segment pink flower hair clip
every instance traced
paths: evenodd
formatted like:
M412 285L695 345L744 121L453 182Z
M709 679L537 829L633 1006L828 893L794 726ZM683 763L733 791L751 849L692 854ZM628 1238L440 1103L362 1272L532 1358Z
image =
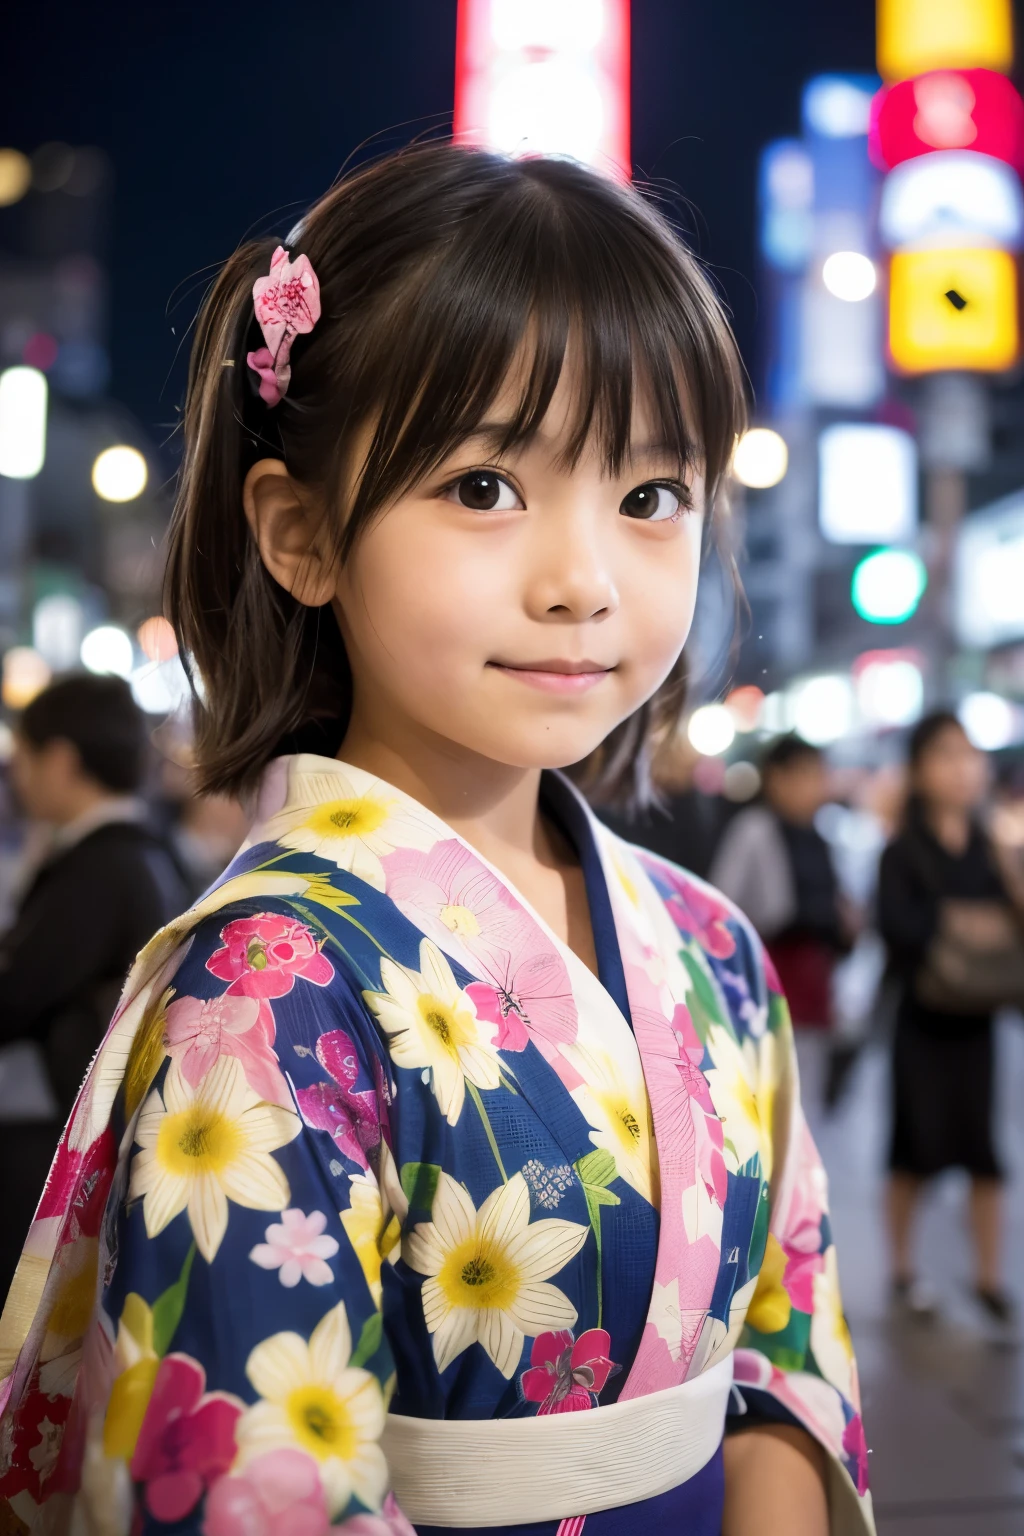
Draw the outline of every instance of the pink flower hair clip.
M289 260L289 252L279 245L272 256L269 275L257 279L253 288L254 309L267 345L246 355L248 366L260 376L259 394L268 407L276 406L287 392L291 377L289 358L295 336L310 333L320 318L321 310L319 282L308 257L301 254L294 263Z

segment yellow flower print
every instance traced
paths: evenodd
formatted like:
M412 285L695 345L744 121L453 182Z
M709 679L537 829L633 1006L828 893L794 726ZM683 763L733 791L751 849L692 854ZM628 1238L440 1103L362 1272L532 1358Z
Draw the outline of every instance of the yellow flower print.
M340 768L326 771L292 772L287 805L261 827L261 837L276 841L280 846L318 855L382 891L386 888L381 858L399 848L430 849L438 836L426 817L388 786L366 774Z
M478 1212L466 1190L445 1172L441 1172L429 1222L419 1224L403 1245L403 1256L410 1267L427 1276L422 1292L425 1321L432 1336L436 1366L440 1373L471 1344L478 1342L504 1376L510 1380L519 1364L525 1337L574 1326L578 1311L564 1293L547 1282L581 1250L590 1227L559 1219L530 1220L529 1192L521 1173L489 1195Z
M607 1151L615 1158L617 1172L648 1202L652 1201L652 1162L650 1112L644 1079L628 1083L620 1066L605 1052L582 1046L563 1047L563 1053L584 1079L584 1084L573 1090L571 1096L592 1128L590 1138L594 1145Z
M450 1125L457 1125L462 1110L467 1081L480 1089L494 1089L501 1083L500 1061L492 1042L494 1026L478 1019L471 999L459 988L446 957L429 938L421 940L419 973L385 958L380 963L385 992L363 992L366 1003L378 1017L387 1035L392 1059L402 1067L430 1070L432 1090Z
M241 1062L235 1057L221 1056L195 1089L189 1085L174 1062L164 1082L164 1099L154 1090L141 1111L135 1139L142 1150L134 1157L128 1199L142 1198L147 1235L154 1237L186 1208L198 1250L211 1263L226 1233L229 1199L250 1209L283 1211L290 1200L288 1181L271 1154L298 1136L302 1123L293 1112L263 1101L248 1087Z
M777 1071L775 1037L768 1032L758 1041L746 1036L741 1047L727 1028L716 1024L708 1032L707 1048L713 1064L705 1072L715 1110L723 1122L724 1136L735 1148L736 1167L742 1166L759 1153L765 1177L771 1178L773 1158L772 1138Z
M147 1010L130 1047L124 1078L126 1119L130 1120L144 1099L167 1053L165 1048L166 1008L174 993L174 987L167 987Z
M377 1184L370 1174L357 1174L350 1178L350 1208L340 1213L340 1219L361 1266L368 1286L377 1306L381 1306L382 1296L381 1271L384 1258L397 1259L400 1249L401 1228L398 1218L391 1212L386 1213Z
M764 1257L758 1278L755 1293L746 1314L746 1320L752 1327L765 1334L779 1332L787 1326L792 1312L791 1300L782 1282L787 1262L786 1255L774 1234L769 1233Z
M262 1455L281 1448L298 1448L317 1462L331 1517L343 1511L353 1494L370 1509L379 1508L387 1486L387 1466L378 1442L384 1426L385 1408L380 1384L370 1372L350 1366L351 1336L344 1302L339 1302L317 1325L308 1342L292 1331L279 1333L258 1344L247 1357L246 1374L262 1400L243 1414L236 1431L241 1466Z
M811 1321L810 1344L817 1365L825 1379L840 1391L848 1401L856 1401L856 1368L852 1343L842 1304L836 1249L831 1245L826 1252L823 1268L814 1276L813 1285L814 1308Z

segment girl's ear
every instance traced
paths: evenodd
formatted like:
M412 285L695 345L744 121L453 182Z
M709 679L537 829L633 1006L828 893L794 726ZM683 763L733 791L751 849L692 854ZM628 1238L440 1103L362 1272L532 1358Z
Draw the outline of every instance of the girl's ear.
M245 514L263 562L270 575L301 604L312 607L324 606L335 596L336 581L333 563L321 553L316 532L323 521L309 504L307 496L290 475L285 464L277 459L261 459L249 470L243 486L243 503Z

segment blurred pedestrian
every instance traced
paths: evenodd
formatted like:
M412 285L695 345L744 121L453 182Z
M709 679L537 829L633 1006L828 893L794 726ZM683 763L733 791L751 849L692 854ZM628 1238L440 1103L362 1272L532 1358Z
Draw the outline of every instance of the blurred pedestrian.
M183 882L171 853L147 826L145 805L139 796L145 765L146 725L126 682L113 676L74 675L54 682L25 709L17 725L10 771L14 791L23 813L46 829L46 852L20 897L12 927L0 938L0 1046L33 1042L41 1049L48 1082L6 1086L7 1115L0 1122L0 1166L3 1170L4 1210L0 1230L0 1284L8 1282L59 1134L94 1051L99 1044L130 965L151 934L188 904ZM21 1070L30 1071L34 1057L14 1053ZM33 1118L17 1105L39 1104Z
M762 789L759 799L735 815L727 828L711 866L711 880L743 910L764 940L789 1003L794 1024L821 1028L830 1025L832 1010L832 975L836 960L850 949L854 925L845 911L830 850L814 821L829 795L827 767L819 749L792 733L774 740L761 761Z
M1014 913L997 851L978 815L988 782L987 764L952 713L936 712L919 721L909 742L909 790L902 828L882 855L878 897L879 927L888 949L890 974L899 984L893 1055L893 1118L888 1206L894 1297L924 1316L934 1309L933 1297L915 1277L912 1246L913 1220L924 1181L950 1167L964 1168L970 1176L970 1220L975 1252L975 1294L987 1314L1001 1324L1013 1320L1013 1302L1004 1289L1001 1267L1002 1172L993 1142L994 1010L1024 987L1024 938Z

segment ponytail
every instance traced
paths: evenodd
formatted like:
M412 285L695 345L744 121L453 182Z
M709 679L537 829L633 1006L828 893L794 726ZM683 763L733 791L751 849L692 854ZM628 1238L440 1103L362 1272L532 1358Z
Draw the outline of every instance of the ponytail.
M272 578L263 563L243 510L243 485L250 466L260 458L284 456L278 423L259 400L245 361L253 319L252 283L267 270L276 240L251 241L237 251L221 271L200 313L191 359L184 427L186 450L170 531L165 579L165 607L176 634L192 690L198 785L201 792L231 792L250 788L269 759L284 747L337 751L347 718L348 667L332 612L303 607ZM306 740L289 739L308 716L317 646L331 656L336 696L314 716L331 724L313 728Z

